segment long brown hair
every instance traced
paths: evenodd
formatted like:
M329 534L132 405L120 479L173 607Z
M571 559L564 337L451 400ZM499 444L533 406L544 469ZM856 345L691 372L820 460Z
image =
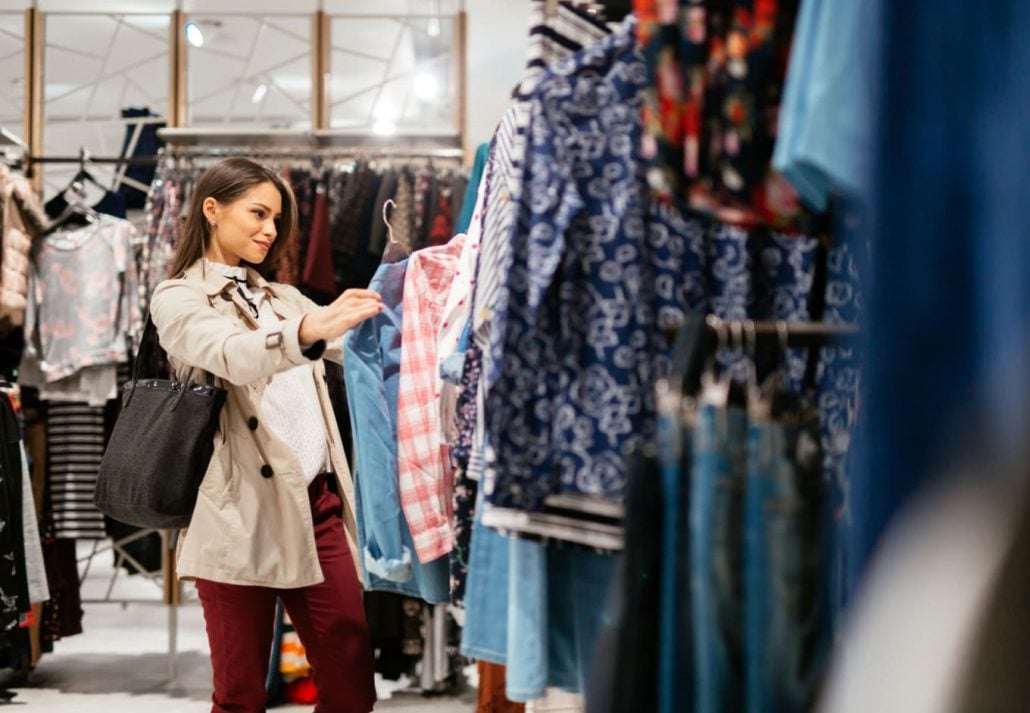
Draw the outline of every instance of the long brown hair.
M203 204L206 198L211 197L224 205L230 204L252 188L266 182L272 183L280 192L282 203L282 216L276 222L277 237L261 265L247 264L265 275L269 267L275 265L297 228L297 210L295 198L290 186L275 172L268 167L246 158L235 157L222 160L205 170L194 186L188 214L180 236L170 272L170 277L178 277L195 262L203 257L211 239L212 231L203 211Z

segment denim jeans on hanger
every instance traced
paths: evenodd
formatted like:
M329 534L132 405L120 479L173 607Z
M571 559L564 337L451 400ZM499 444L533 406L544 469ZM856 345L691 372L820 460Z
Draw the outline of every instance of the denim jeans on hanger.
M778 418L753 421L749 426L744 567L745 577L745 689L747 713L803 713L812 709L825 662L826 605L824 579L821 452L819 445L819 424L813 413L801 406Z
M482 487L477 495L469 559L469 570L466 584L465 601L465 622L462 632L460 652L464 656L504 665L507 661L508 641L507 621L509 606L509 540L493 529L482 525L482 514L485 501Z
M689 571L688 541L690 454L692 433L684 426L680 413L658 413L659 460L661 464L662 507L663 511L661 547L658 671L658 713L676 713L683 709L683 700L692 700L693 690Z
M694 626L695 713L733 713L743 708L742 547L744 470L746 457L746 413L737 407L723 408L705 402L700 408L694 443L694 470L691 481L690 512L691 588Z
M506 684L508 698L513 701L528 701L545 697L547 687L576 692L585 691L608 594L618 563L617 557L561 542L543 542L511 537L510 607L508 613L508 658Z

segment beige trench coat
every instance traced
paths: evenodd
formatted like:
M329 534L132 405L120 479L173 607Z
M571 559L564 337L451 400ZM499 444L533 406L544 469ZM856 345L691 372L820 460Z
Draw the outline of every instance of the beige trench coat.
M180 277L160 283L151 301L151 315L158 331L159 339L180 379L187 379L193 369L202 369L216 376L216 384L227 389L228 398L222 411L210 465L202 482L191 522L180 538L177 561L178 576L184 579L200 578L226 583L284 588L304 587L324 581L316 550L307 485L289 445L276 438L259 420L261 398L271 375L312 362L302 352L298 339L300 321L316 305L291 286L269 283L252 270L248 281L267 294L273 309L283 321L275 327L260 326L231 281L199 260ZM358 567L353 484L326 385L324 362L316 360L313 371L329 444L330 455L343 503L343 520L350 551ZM322 358L342 362L342 339L325 350Z

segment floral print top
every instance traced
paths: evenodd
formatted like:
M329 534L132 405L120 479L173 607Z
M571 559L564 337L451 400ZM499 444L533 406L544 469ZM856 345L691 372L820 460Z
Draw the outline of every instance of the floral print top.
M643 154L649 162L648 181L658 200L676 199L723 220L740 225L766 224L778 228L811 228L812 220L803 210L793 187L770 167L798 0L633 0L639 20L637 35L643 49L650 79L643 110L644 125Z
M132 247L137 232L128 221L101 214L98 222L79 228L52 234L34 244L26 316L26 346L21 369L39 369L46 384L71 376L85 367L128 362L130 346L129 340L140 321L140 296Z

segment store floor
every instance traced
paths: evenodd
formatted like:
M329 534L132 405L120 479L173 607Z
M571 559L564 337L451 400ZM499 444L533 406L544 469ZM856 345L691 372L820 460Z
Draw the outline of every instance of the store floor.
M168 635L168 610L158 603L121 605L109 603L85 604L84 633L55 643L55 652L45 655L36 670L30 674L28 686L14 689L18 696L12 702L50 713L206 713L210 710L211 678L209 651L204 631L202 613L189 584L185 588L192 601L179 608L177 672L174 680L169 680ZM389 683L377 682L381 700L374 710L413 713L467 713L475 709L474 693L458 697L424 697L418 693L389 692ZM82 589L84 598L103 598L113 572L110 552L97 556ZM112 596L140 599L156 599L161 590L143 578L118 576ZM283 713L310 711L311 706L284 706L272 710ZM89 549L80 547L80 557L89 553Z

